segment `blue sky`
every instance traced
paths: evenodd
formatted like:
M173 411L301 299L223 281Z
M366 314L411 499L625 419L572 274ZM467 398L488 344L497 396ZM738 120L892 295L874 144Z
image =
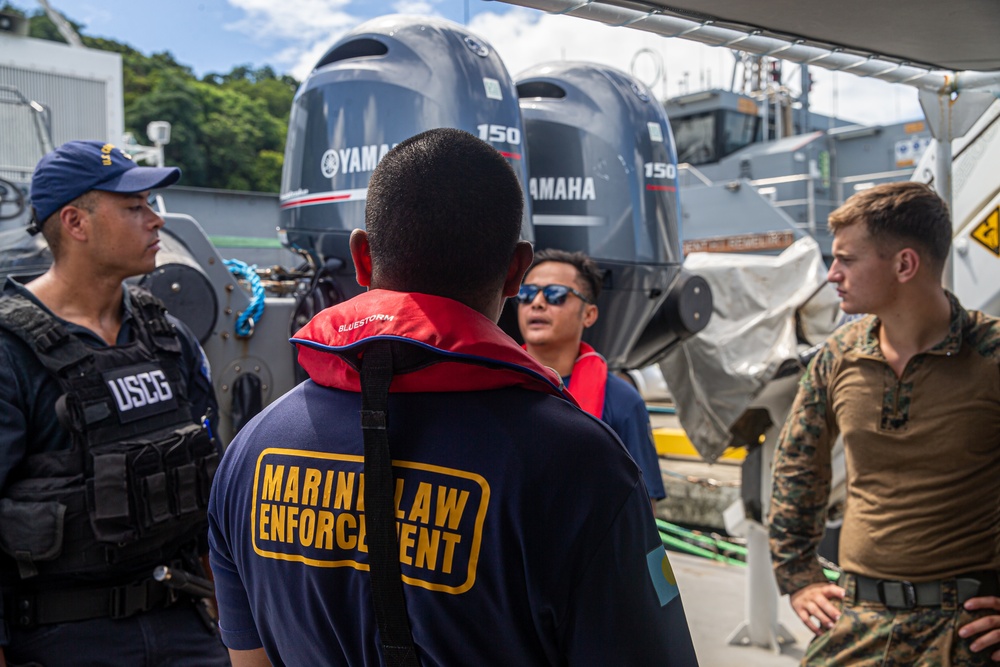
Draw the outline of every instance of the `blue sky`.
M179 0L157 3L141 0L52 0L50 4L69 18L85 25L85 34L110 38L127 43L145 53L168 50L182 63L192 67L199 76L209 72L224 72L239 64L271 65L280 71L289 71L298 63L288 60L317 37L317 33L327 32L330 44L344 31L369 18L398 12L437 15L464 24L467 11L470 18L483 12L508 13L513 6L484 0L430 0L405 2L380 0ZM32 0L12 0L12 4L29 11L41 8Z
M355 26L374 16L397 13L440 16L467 25L496 49L513 75L539 63L565 59L597 61L637 75L661 98L708 87L729 86L734 60L728 51L678 39L667 39L635 30L608 27L571 17L556 16L488 0L170 0L156 3L145 0L50 0L50 4L73 20L85 24L85 34L112 38L129 44L146 54L167 50L181 63L192 67L197 75L227 71L238 65L271 66L279 73L290 73L301 80L330 45ZM914 89L813 68L813 110L866 123L888 123L922 117ZM15 6L32 11L40 6L33 0L12 0ZM796 67L786 67L790 89L798 89ZM659 60L665 76L654 81L655 61Z

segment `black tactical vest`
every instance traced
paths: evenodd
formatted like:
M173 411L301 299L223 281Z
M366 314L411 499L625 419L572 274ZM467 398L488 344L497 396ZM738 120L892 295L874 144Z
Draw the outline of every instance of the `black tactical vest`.
M134 314L135 341L126 345L94 348L85 344L42 308L19 295L0 297L0 326L25 341L62 390L53 415L72 436L71 450L30 454L11 474L0 498L0 549L8 558L0 558L0 569L7 584L18 578L38 583L66 574L93 580L155 565L178 554L182 545L192 543L206 527L206 510L211 481L219 462L216 446L191 410L181 369L181 347L175 329L166 318L163 304L145 291L128 288Z

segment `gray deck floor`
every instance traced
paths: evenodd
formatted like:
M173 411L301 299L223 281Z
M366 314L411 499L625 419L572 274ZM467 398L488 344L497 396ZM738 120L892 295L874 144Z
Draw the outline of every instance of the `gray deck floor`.
M779 620L796 639L795 644L785 646L781 654L757 646L735 646L727 644L727 639L745 618L746 579L744 567L726 565L695 556L670 551L670 560L677 578L701 667L790 667L798 665L812 634L793 613L786 595L779 600ZM721 512L739 495L740 466L732 463L707 464L703 461L660 458L660 465L669 499L660 502L657 513L661 518L678 523L697 523L715 527L723 533ZM681 426L674 415L651 414L653 426ZM717 487L705 487L679 480L678 475L714 480L722 484Z
M754 646L730 646L726 639L743 621L745 614L745 571L742 567L725 565L699 557L672 552L669 556L680 589L693 639L701 667L790 667L799 663L812 634L794 614L785 596L779 602L779 619L797 640L795 644L785 646L782 654L776 654L770 650Z

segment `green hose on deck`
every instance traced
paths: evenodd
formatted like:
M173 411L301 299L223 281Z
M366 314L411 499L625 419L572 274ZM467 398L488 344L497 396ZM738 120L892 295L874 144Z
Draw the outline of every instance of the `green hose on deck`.
M709 545L720 551L733 553L745 557L747 553L747 548L742 545L732 543L723 539L717 538L699 533L665 521L658 519L656 521L659 531L665 533L672 534L679 537Z
M660 537L663 544L687 553L707 558L731 565L745 565L744 562L691 544L683 540L661 532Z
M727 552L746 557L748 551L746 547L718 538L702 534L656 518L656 522L660 535L661 541L664 545L689 554L707 558L730 565L746 566L746 562L719 552ZM828 580L835 582L840 578L840 572L824 567L824 573ZM688 540L692 540L713 547L706 548L692 544Z

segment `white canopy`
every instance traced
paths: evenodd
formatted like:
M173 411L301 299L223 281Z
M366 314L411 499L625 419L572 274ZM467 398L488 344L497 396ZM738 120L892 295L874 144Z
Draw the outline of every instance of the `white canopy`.
M503 0L508 3L686 39L815 66L905 84L938 93L972 89L1000 93L1000 3L995 0L912 0L902 3L874 0L757 0L642 0Z

